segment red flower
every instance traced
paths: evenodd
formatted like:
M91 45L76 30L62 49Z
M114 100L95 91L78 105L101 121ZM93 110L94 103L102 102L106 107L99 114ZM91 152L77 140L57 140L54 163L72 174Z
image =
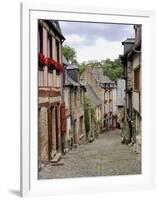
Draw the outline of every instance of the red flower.
M50 58L48 58L48 66L55 67L56 65L56 61L54 59Z
M47 60L43 54L41 52L40 54L39 52L38 57L39 64L43 66L47 64Z
M48 58L48 65L49 67L53 67L59 72L63 72L63 65L51 58Z
M57 63L56 68L57 71L59 72L63 72L63 65L59 63Z

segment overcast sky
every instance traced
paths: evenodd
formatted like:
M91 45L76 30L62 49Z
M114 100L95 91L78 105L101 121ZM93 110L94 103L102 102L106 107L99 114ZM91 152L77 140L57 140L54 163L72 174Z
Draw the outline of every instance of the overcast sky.
M134 33L133 26L131 25L112 24L94 23L69 22L64 22L60 21L60 25L62 32L66 39L64 43L76 49L77 55L77 61L80 62L91 60L100 60L108 58L113 59L117 58L119 54L123 54L123 47L121 43L123 41L127 38L130 37L134 37Z

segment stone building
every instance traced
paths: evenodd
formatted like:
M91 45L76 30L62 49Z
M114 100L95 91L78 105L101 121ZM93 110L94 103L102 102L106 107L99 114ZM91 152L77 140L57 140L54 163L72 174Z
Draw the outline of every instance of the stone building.
M117 120L118 125L117 127L121 129L121 137L123 134L124 131L125 133L125 127L124 128L125 120L125 80L123 79L118 79L117 82L117 97L116 101L117 109L117 117L118 115ZM125 134L124 132L124 136Z
M129 135L128 139L131 145L133 145L135 151L137 152L141 152L141 121L142 117L141 108L141 78L141 62L142 64L141 56L142 52L141 47L141 25L134 25L135 34L135 38L133 39L128 38L128 39L123 42L122 43L124 47L123 63L124 67L124 76L126 84L126 103L125 107L126 107L125 113L126 117L126 121L128 125L129 131Z
M86 140L86 136L84 120L84 101L85 89L84 85L80 82L79 77L79 69L77 65L70 65L65 58L64 61L65 70L64 77L64 100L66 103L66 112L67 122L66 141L66 149L72 149L73 147L77 147L78 145L82 143Z
M100 134L102 126L102 102L95 92L91 85L88 84L85 86L86 90L86 94L87 100L86 98L88 104L86 108L85 109L86 114L88 115L87 118L89 125L89 130L87 134L87 138L90 142L94 140Z
M103 75L103 69L99 67L93 67L90 65L88 65L82 75L81 79L85 81L85 83L90 85L94 90L98 97L102 102L102 130L108 130L114 128L116 128L117 120L117 116L116 97L116 86L115 82L111 81L106 75Z
M65 39L62 33L58 22L51 20L38 20L38 158L39 164L38 162L39 169L47 163L53 159L61 154L62 150L62 138L66 128L65 120L65 110L63 101L62 90L63 90L62 85L62 76L63 72L62 57L62 44Z

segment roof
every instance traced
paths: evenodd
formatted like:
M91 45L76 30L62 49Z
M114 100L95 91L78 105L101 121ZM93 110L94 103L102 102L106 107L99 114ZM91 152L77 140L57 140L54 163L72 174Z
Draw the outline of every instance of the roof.
M79 69L77 65L73 64L69 64L71 65L67 66L67 70L75 69Z
M108 76L104 75L103 74L103 69L101 68L93 68L92 70L92 74L93 76L96 80L97 81L101 83L114 83L114 81L110 80Z
M68 61L67 60L63 54L62 58L63 64L67 66L69 66L70 65Z
M45 20L45 22L49 24L55 31L60 37L61 39L65 40L65 39L64 35L63 35L58 21L56 20Z
M67 73L65 80L65 86L79 86L81 85L77 82L75 82Z
M134 43L135 42L135 38L128 38L122 42L122 44L127 43Z
M97 95L91 86L89 84L84 87L86 87L86 91L91 100L91 102L92 102L94 106L98 106L102 104L102 102Z
M87 87L87 84L81 81L80 80L80 85L85 87L86 85Z
M122 54L127 55L128 55L128 53L132 51L135 43L135 38L127 38L126 40L122 42L122 44L124 47L124 53Z

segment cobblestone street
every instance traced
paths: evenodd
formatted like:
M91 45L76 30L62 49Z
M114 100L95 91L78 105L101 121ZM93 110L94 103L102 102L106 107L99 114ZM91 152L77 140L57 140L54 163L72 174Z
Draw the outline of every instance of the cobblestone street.
M47 165L39 174L39 179L67 178L72 177L80 177L101 176L122 175L137 174L141 174L141 155L133 152L132 148L126 145L121 144L120 130L117 130L104 133L99 136L94 142L81 145L77 148L70 151L62 157L57 166L52 166L52 164Z

